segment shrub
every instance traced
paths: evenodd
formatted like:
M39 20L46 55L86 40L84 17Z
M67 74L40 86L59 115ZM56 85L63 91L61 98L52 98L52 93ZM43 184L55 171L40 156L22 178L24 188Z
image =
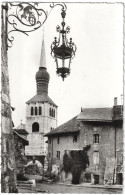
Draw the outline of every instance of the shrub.
M91 146L89 145L85 147L84 146L83 150L77 150L79 151L72 150L70 153L70 155L66 154L64 154L63 159L63 164L64 170L65 172L69 172L71 171L73 177L72 178L72 184L79 184L80 180L80 177L83 170L84 172L89 165L89 158L88 153L87 153Z
M67 156L69 155L65 153L63 157L63 168L66 173L71 171L71 162L72 164L70 156Z

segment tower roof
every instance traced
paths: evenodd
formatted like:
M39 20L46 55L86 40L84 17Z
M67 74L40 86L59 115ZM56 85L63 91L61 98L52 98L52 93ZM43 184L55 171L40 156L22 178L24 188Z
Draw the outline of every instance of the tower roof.
M41 52L40 63L40 67L45 67L46 69L46 60L45 49L44 36L43 37L42 43Z
M38 72L36 74L36 81L41 81L42 80L48 83L50 78L50 76L48 72L47 73L46 64L46 60L45 47L44 38L44 34L43 37L41 50L40 63L40 64Z
M28 101L25 103L29 104L27 103L33 103L37 102L42 103L47 102L55 106L56 108L57 106L51 99L47 94L43 93L42 94L38 94L33 97Z
M36 77L36 81L43 80L47 82L48 84L50 77L50 76L45 67L40 67L36 74L35 79Z

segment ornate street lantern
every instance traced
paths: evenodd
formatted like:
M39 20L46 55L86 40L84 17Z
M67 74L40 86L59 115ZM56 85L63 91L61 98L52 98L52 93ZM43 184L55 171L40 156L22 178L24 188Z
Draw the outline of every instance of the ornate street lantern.
M60 76L62 77L62 78L64 82L64 78L66 78L70 73L70 67L71 61L75 55L76 49L76 45L72 42L72 38L71 37L69 43L67 39L67 35L70 31L70 27L68 25L65 30L65 22L64 20L66 15L66 11L63 7L62 10L61 14L62 18L62 22L61 24L62 26L62 30L61 27L59 25L56 27L56 31L59 32L59 36L58 41L56 37L54 39L53 43L51 45L51 54L53 58L54 58L56 63L57 69L56 73Z

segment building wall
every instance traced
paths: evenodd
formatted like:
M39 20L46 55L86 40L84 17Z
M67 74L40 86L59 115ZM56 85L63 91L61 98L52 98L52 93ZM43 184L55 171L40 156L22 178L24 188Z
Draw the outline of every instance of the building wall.
M116 126L116 151L121 151L123 154L123 131L121 131L122 127L123 126L120 127Z
M1 6L1 46L2 44L1 51L1 123L2 121L1 128L1 192L4 193L12 193L17 192L16 182L15 165L14 146L14 140L12 126L12 121L11 104L10 99L9 82L8 63L7 47L6 40L7 42L6 35L7 31L6 26L6 16L7 12L6 11L7 7L5 7L7 3L3 3Z
M56 128L57 126L57 109L55 106L51 105L50 104L45 102L46 103L36 103L38 102L34 103L26 104L26 129L29 134L28 134L27 138L29 142L29 146L26 146L25 149L25 154L28 155L47 155L48 148L48 144L46 143L47 139L44 135L52 130L52 128ZM35 108L36 107L38 108L40 105L42 109L42 114L40 115L31 115L31 107ZM32 132L32 126L34 122L37 122L39 125L39 132ZM55 109L55 117L53 117L49 116L49 109L51 108Z
M75 149L79 149L79 133L77 137L77 142L74 142L73 144L73 135L69 134L69 135L64 136L66 135L57 136L53 137L53 138L49 138L48 143L48 152L51 158L55 159L56 164L57 164L61 162L62 164L63 158L63 157L65 150ZM57 158L57 151L60 151L60 159ZM59 145L58 142L58 136L59 138ZM51 145L50 143L50 139L51 139Z
M84 122L80 122L80 130L77 141L76 143L73 143L73 135L65 135L60 136L60 141L58 145L57 141L57 137L55 137L51 138L51 145L49 141L48 151L52 154L52 147L53 149L53 158L55 158L56 159L54 163L58 165L62 162L62 158L65 150L80 149L81 149L85 146L90 144L92 146L91 147L88 153L90 162L89 171L93 173L95 175L99 175L99 182L100 184L104 184L104 178L106 167L106 159L114 159L116 154L115 153L116 147L118 151L119 150L123 150L123 134L122 127L118 126L116 132L116 139L115 136L115 131L114 124L112 123L100 123ZM93 156L97 151L99 155L99 163L95 164L94 161ZM99 134L99 143L93 143L93 135L95 134ZM57 151L60 151L60 160L57 160L57 155ZM52 142L52 138L53 140L53 145ZM115 143L116 141L116 145L115 147Z
M106 164L106 158L109 157L114 157L115 155L115 130L112 124L104 123L106 124L98 123L90 123L92 122L84 123L83 122L79 125L81 125L80 139L80 143L81 147L84 146L86 142L86 145L90 144L91 146L91 148L89 152L88 151L90 162L89 170L93 172L94 174L99 175L99 183L102 184L103 184L105 168ZM99 156L99 163L95 164L93 155L96 153L94 152L98 152ZM99 143L94 143L93 140L94 134L99 134ZM84 142L84 145L83 144Z

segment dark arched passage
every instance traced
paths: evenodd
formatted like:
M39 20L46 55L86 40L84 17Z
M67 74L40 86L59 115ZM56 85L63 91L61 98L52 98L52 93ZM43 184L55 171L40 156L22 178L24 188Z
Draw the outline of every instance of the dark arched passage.
M32 125L32 132L39 132L39 124L36 122L35 121Z

